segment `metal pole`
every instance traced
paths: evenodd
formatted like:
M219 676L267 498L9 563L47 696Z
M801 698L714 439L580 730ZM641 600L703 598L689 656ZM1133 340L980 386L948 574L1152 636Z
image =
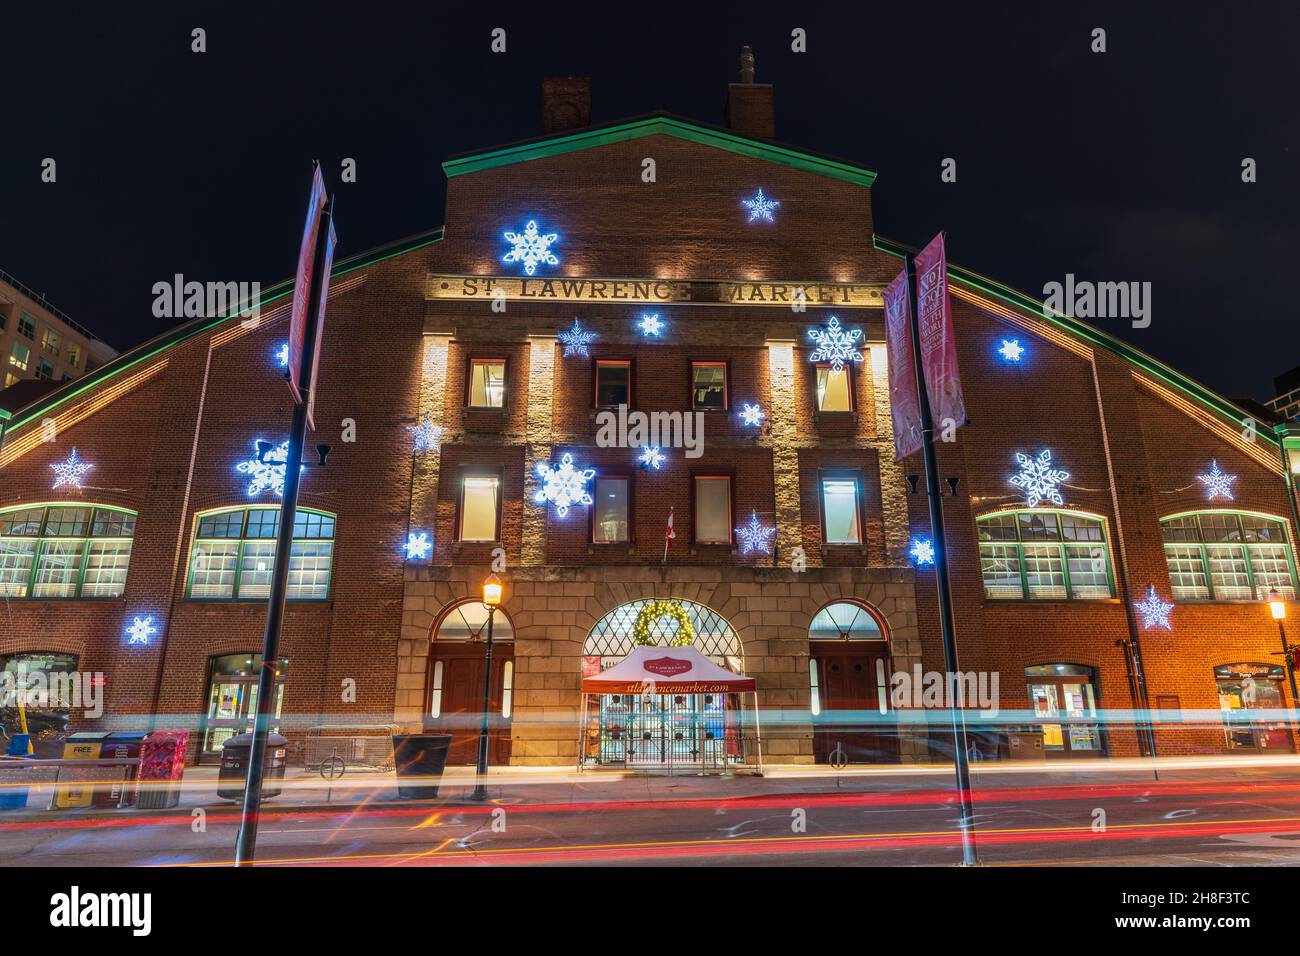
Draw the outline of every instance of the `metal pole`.
M488 796L485 781L488 767L489 719L490 706L491 670L493 643L493 627L495 606L488 605L487 639L485 653L485 668L482 704L482 717L478 742L476 774L476 786L471 799L478 801L486 800Z
M1297 707L1297 702L1300 696L1297 692L1297 683L1292 658L1283 620L1277 620L1284 658L1284 662L1288 676L1292 698L1292 711Z
M314 387L311 376L319 318L323 268L333 204L331 199L322 212L314 255L314 267L304 336L300 379L303 402L295 405L291 424L277 540L258 686L258 699L236 853L236 866L249 866L254 862L267 738L274 711L281 625L283 619L294 524L307 422L307 408L310 390Z
M906 267L909 307L909 324L918 402L923 438L923 454L927 485L927 498L935 555L936 588L946 671L956 678L958 663L941 497L936 455L933 445L934 429L925 379L919 323L919 291L917 287L914 255L906 256ZM951 705L950 713L954 744L955 771L960 810L963 865L978 865L973 826L973 813L964 708ZM954 678L952 686L960 686Z

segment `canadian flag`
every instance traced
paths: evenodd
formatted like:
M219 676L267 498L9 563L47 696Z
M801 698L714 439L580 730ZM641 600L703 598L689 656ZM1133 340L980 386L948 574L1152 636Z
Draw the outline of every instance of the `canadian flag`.
M670 507L670 512L667 521L665 535L665 540L668 541L675 539L673 507Z

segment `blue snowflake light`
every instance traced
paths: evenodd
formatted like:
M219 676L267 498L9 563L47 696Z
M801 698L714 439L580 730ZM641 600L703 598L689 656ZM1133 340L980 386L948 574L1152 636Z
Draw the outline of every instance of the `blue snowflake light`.
M1134 603L1134 608L1142 617L1142 625L1145 630L1154 627L1173 630L1169 618L1174 605L1161 600L1157 594L1152 584L1144 601Z
M1197 476L1198 480L1203 483L1206 489L1208 498L1212 500L1218 497L1223 497L1233 501L1232 484L1238 476L1228 474L1221 471L1216 461L1212 461L1211 470L1206 474Z
M665 457L660 446L645 446L642 451L638 460L644 466L659 470L665 461Z
M657 337L661 335L666 325L664 321L660 319L657 313L653 314L643 314L638 324L640 330L644 335Z
M572 329L562 331L558 333L558 338L564 346L562 357L570 357L576 355L589 358L588 346L598 337L597 333L582 329L579 320L575 318L574 324Z
M258 449L259 441L252 442L255 453L253 457L236 464L236 471L251 476L247 491L248 497L255 497L264 491L270 491L279 496L283 495L287 467L288 441L281 443L278 447L268 448L260 459Z
M429 557L433 546L426 532L413 532L408 532L408 537L404 547L407 560L414 560L423 561Z
M1024 347L1016 340L1002 340L1001 345L998 350L999 354L1008 361L1013 362L1019 362L1025 351Z
M842 327L837 317L831 315L825 330L814 328L809 330L809 337L818 347L810 354L810 361L814 363L828 362L834 371L842 370L846 361L860 363L863 359L861 352L855 345L864 335L860 328L849 330Z
M760 427L765 417L761 405L747 403L742 405L739 414L743 425L749 427Z
M426 413L422 421L417 425L406 427L413 437L413 452L417 454L425 454L439 450L442 429L433 425L430 414Z
M124 629L128 637L128 645L149 645L151 636L158 632L158 628L154 625L152 616L141 617L135 616L131 625Z
M751 516L751 520L747 525L736 528L735 532L742 545L741 554L749 554L752 550L765 554L771 554L770 540L775 533L775 527L761 524L755 511Z
M558 233L540 234L535 220L529 220L522 234L506 230L504 237L512 246L511 250L505 254L502 261L506 263L523 262L524 272L530 276L534 275L538 264L553 266L558 265L558 259L550 250L550 246L558 240Z
M536 472L543 482L543 488L535 494L536 503L555 503L557 515L561 517L565 516L572 505L592 505L593 499L586 489L586 485L595 475L594 469L579 470L574 467L572 454L567 453L562 456L559 467L540 462L536 467Z
M1028 507L1035 507L1041 500L1046 499L1057 505L1064 504L1059 488L1060 483L1071 476L1069 472L1052 467L1050 450L1045 449L1034 458L1019 452L1015 453L1015 459L1021 470L1009 479L1011 484L1025 491Z
M754 198L742 200L743 205L749 209L749 223L760 220L768 222L774 222L774 215L776 209L781 203L764 196L761 187Z
M63 462L53 463L48 466L57 474L52 488L56 489L66 486L78 489L82 489L82 477L95 466L79 459L75 447Z
M910 553L916 567L931 566L935 565L935 550L931 539L914 538Z
M288 368L289 362L289 344L286 340L277 351L276 356L278 363L281 368Z

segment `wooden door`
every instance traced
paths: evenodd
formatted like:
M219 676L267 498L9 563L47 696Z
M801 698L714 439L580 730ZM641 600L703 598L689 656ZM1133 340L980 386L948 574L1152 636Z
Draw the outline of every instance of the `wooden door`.
M811 642L810 654L817 662L821 714L814 716L814 742L815 758L818 763L830 763L833 756L848 763L873 763L897 761L897 733L889 718L880 714L880 689L878 685L877 661L883 661L887 681L890 671L888 650L884 644L845 641L841 642Z
M453 738L448 757L448 765L475 765L482 714L484 659L485 648L482 642L456 643L435 641L432 645L429 679L430 714L433 696L440 690L438 716L429 718L427 723L431 732L451 734ZM507 671L513 669L513 644L505 642L493 645L491 690L489 696L489 763L497 765L509 763L511 719L503 714Z

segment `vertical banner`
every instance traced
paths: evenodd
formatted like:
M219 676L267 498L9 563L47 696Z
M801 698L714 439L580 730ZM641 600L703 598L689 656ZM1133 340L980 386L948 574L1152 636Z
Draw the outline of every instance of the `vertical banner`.
M321 346L324 336L325 319L333 257L337 239L332 215L329 219L323 262L323 273L321 277L319 310L310 375L307 411L307 423L310 430L315 431L314 414L314 402L319 389L319 362Z
M309 306L315 250L322 214L328 199L320 167L315 165L312 186L296 272L290 326L288 358L289 384L295 403L302 404L303 398L300 381L307 314ZM322 308L325 301L322 296Z
M907 282L907 274L905 269L883 291L890 399L896 457L899 461L921 449L923 441L920 411L918 402L910 327L910 298Z
M934 426L939 433L949 427L960 427L966 423L966 413L957 361L956 347L949 296L944 234L940 234L914 258L917 283L918 317L923 367Z

